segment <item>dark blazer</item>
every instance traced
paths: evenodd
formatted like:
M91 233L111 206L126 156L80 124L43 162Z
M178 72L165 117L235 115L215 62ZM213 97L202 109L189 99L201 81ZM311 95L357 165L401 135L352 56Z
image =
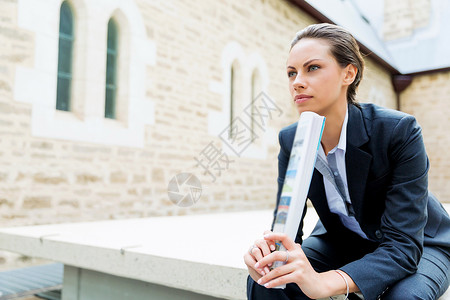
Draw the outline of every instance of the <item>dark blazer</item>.
M414 117L404 113L370 104L361 104L360 107L350 104L348 108L347 143L345 160L349 193L355 212L355 217L368 238L378 244L377 250L340 268L353 279L367 300L374 299L395 282L415 272L423 250L423 245L435 245L450 250L450 218L446 211L434 196L428 192L427 175L429 164L421 134L421 129ZM338 235L349 232L341 223L338 216L330 212L326 198L322 175L315 169L308 195L326 231ZM277 203L278 204L297 125L293 124L280 131L279 138L281 149L278 157L279 169ZM295 241L301 243L302 221Z

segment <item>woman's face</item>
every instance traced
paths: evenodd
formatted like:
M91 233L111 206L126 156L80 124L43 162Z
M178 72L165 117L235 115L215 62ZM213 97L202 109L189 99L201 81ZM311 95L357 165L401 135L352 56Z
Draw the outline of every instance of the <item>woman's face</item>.
M331 54L329 45L326 40L307 38L303 38L290 51L287 62L287 73L289 80L289 88L292 98L299 112L308 111L313 111L323 116L327 116L334 112L341 112L345 109L347 104L346 95L347 87L354 80L348 81L349 69L355 68L352 65L342 68Z

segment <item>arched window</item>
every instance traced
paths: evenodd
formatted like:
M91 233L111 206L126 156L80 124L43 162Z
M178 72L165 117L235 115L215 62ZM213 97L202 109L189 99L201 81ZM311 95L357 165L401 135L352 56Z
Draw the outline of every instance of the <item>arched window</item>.
M118 27L116 22L112 17L108 23L107 46L106 80L105 101L105 118L116 119L117 115L116 110L117 88L117 81L118 47Z
M60 13L59 36L58 61L57 88L56 110L71 111L71 97L72 75L73 46L74 42L74 21L72 9L66 0L61 4Z

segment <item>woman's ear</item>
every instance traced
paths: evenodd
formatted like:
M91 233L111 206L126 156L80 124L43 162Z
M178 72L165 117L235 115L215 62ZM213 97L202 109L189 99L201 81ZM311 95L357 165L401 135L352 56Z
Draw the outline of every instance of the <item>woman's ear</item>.
M343 81L344 85L351 85L354 81L356 77L358 71L357 67L351 64L349 64L344 68L343 73L344 71L344 77Z

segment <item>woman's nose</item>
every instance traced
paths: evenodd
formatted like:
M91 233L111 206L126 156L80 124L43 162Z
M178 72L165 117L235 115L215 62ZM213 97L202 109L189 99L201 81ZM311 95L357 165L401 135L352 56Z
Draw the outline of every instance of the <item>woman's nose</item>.
M298 73L293 83L293 86L295 89L300 88L305 88L306 86L306 82L304 76L301 75L303 74Z

